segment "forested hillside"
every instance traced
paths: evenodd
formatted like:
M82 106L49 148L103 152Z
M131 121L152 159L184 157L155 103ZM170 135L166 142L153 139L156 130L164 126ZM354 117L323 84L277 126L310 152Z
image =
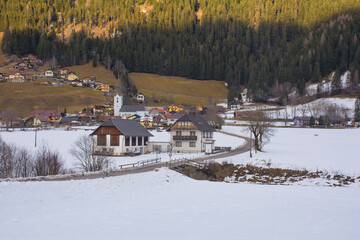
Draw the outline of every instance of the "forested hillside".
M99 62L117 72L120 60L129 71L144 72L187 77L197 79L207 79L224 80L229 84L231 97L236 95L241 86L246 86L253 94L255 100L261 100L270 96L281 96L292 87L297 87L302 94L307 81L317 82L334 70L341 72L349 69L354 77L359 75L360 51L359 41L360 31L360 1L356 0L195 0L150 0L146 1L132 0L33 0L0 0L0 30L5 31L2 48L5 53L13 53L20 55L31 53L36 54L44 60L51 60L62 66L81 64L92 61L95 66ZM71 29L81 30L68 35ZM352 77L355 82L359 79Z

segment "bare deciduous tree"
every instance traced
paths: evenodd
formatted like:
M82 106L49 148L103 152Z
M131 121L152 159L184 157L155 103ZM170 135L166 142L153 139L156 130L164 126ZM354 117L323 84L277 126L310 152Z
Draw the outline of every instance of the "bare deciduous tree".
M109 160L107 156L93 155L94 147L94 145L93 140L91 136L83 135L76 141L74 145L70 151L77 159L78 160L78 164L83 171L90 172L99 171L103 169L108 163Z
M250 114L246 131L251 132L254 137L254 146L255 152L257 151L261 151L263 146L270 140L271 136L273 136L275 132L274 128L270 127L269 120L266 115L263 109L259 108L257 108L257 110Z
M18 178L21 177L29 177L34 176L34 173L33 168L34 170L33 161L33 156L30 151L27 150L23 148L16 150L15 163L14 173L14 177Z
M59 153L56 151L51 150L49 146L47 145L42 145L38 150L35 155L34 163L34 167L35 175L38 176L56 175L60 173L63 169L63 163L60 158Z
M14 147L7 144L0 138L0 178L8 178L12 177L12 175L14 167L14 163L13 159L14 153Z

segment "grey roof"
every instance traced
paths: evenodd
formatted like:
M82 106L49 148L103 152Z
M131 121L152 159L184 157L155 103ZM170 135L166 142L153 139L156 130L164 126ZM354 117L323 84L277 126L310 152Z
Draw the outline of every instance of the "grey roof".
M61 117L60 123L70 123L74 121L78 121L80 119L77 117L63 117L62 119Z
M204 120L204 118L198 115L185 115L183 116L177 120L177 122L182 121L190 121L202 132L214 132L215 130L214 128L207 123L208 122Z
M101 127L116 127L123 135L128 136L149 136L147 137L153 136L149 131L145 129L142 125L137 122L133 120L119 119L111 119L100 125L99 129ZM97 128L94 132L96 132Z
M145 111L145 107L144 106L136 105L123 105L120 110L120 112L130 112Z

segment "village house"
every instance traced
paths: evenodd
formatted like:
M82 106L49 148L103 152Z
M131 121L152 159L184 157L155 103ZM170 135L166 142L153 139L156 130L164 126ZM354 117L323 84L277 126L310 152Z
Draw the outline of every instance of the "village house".
M91 135L94 141L94 154L105 155L119 156L129 154L141 154L146 152L149 139L149 137L154 136L149 132L141 125L135 121L131 120L119 119L110 119L98 127Z
M153 118L149 115L145 115L145 116L140 118L140 124L146 128L149 129L153 128Z
M101 84L96 88L99 90L104 93L106 93L110 91L110 88L108 84Z
M54 72L51 70L46 70L44 74L45 76L45 77L49 78L53 78L54 76Z
M241 100L236 100L234 101L229 104L229 108L233 110L237 110L241 109L241 107L243 104Z
M78 76L73 73L69 73L67 76L67 80L69 81L73 81L79 78L78 77Z
M71 86L76 87L82 87L83 85L82 81L81 81L77 79L75 80L70 83Z
M56 110L35 110L30 113L30 117L37 118L43 123L52 122L58 122L61 120L62 116L61 112Z
M166 122L167 125L170 126L172 125L179 119L184 115L180 114L165 114Z
M33 67L32 65L27 62L23 61L25 62L20 62L15 65L14 68L16 69L23 70L32 69Z
M13 71L8 73L8 82L14 82L12 83L19 82L17 83L21 82L19 83L25 82L25 75L22 73L18 71Z
M63 126L77 126L81 125L81 120L80 122L79 117L75 116L71 117L62 117L60 121L59 122L60 125Z
M310 117L295 117L294 116L293 121L296 126L309 126L310 124Z
M215 147L213 136L214 128L209 125L201 116L197 115L184 115L173 124L168 130L170 133L170 142L173 147L173 151L179 153L184 153L205 152L206 154L210 154L214 151Z
M171 105L166 108L168 113L178 113L184 110L184 106L182 105L173 105L175 104Z
M81 80L85 83L90 84L94 84L96 81L96 76L87 76L89 77L85 77Z
M67 74L68 76L69 70L67 69L60 69L58 72L58 76L59 74L60 78L65 79L67 79Z
M143 94L142 93L138 93L136 97L137 101L141 103L143 103L145 100L145 98Z

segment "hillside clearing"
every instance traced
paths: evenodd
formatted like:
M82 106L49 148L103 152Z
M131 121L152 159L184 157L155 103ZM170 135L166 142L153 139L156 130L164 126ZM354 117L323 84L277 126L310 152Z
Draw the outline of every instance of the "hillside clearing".
M85 107L94 105L95 104L102 104L105 102L105 98L101 93L88 88L79 88L68 86L57 87L50 85L33 85L35 84L30 82L20 83L10 83L6 82L4 83L0 83L0 109L12 108L16 108L19 114L25 117L34 109L58 109L62 111L66 106L68 114L80 111Z
M88 63L83 65L79 65L67 67L66 68L73 72L80 78L82 78L90 76L96 76L97 82L100 82L116 86L117 81L113 73L105 68L104 66L100 65L99 65L95 68L93 67L91 62Z
M153 97L159 100L163 99L170 102L193 105L198 104L204 105L208 103L209 98L213 98L217 102L222 102L226 101L227 95L227 88L225 87L224 82L211 80L193 80L180 77L166 76L162 76L154 74L140 73L131 73L130 75L134 81L138 91L143 93L148 98Z

